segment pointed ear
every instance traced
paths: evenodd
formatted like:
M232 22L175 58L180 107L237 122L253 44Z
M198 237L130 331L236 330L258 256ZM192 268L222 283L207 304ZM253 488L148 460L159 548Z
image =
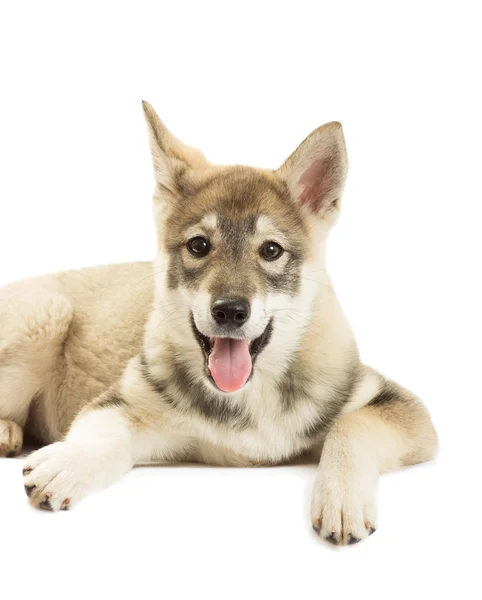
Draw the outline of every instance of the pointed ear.
M180 188L180 179L185 178L190 170L199 169L208 166L208 162L200 151L183 143L171 134L149 103L143 101L142 104L147 124L155 178L158 184L172 193L178 192Z
M309 135L277 171L278 175L282 177L288 185L292 196L306 211L323 216L338 207L341 197L346 177L347 165L346 149L341 124L336 121L322 126Z

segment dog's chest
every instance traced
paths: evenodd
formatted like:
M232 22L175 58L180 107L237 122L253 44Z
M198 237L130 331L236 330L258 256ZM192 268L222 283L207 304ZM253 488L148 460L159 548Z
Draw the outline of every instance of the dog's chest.
M255 463L271 463L286 460L305 451L318 441L335 414L328 393L326 403L321 403L310 396L301 394L289 402L275 382L264 381L253 383L242 397L236 398L214 396L203 399L211 404L199 410L199 398L194 394L192 398L192 410L184 418L202 447L203 442L210 445L210 455L215 456L215 448L219 449L219 464L229 464L229 456L233 456L233 464L238 464L242 458Z
M221 394L212 389L203 378L193 375L183 362L177 362L169 377L160 378L160 369L156 372L151 372L152 367L146 363L141 366L141 375L149 389L150 404L157 413L160 402L163 413L168 416L173 428L183 435L188 435L198 447L204 445L220 450L218 454L237 457L233 464L239 464L241 458L249 463L271 463L285 461L311 448L322 439L340 411L350 392L349 379L329 378L326 373L306 375L301 368L270 370L260 368L241 394ZM220 458L219 464L229 464L228 460Z

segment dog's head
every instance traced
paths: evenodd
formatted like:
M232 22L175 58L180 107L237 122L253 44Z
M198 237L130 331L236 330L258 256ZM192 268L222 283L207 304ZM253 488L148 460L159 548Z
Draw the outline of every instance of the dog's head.
M203 372L210 383L226 393L241 390L251 376L256 356L273 340L273 329L289 337L292 329L302 330L309 322L298 321L300 317L308 318L316 291L313 281L318 277L306 277L307 269L313 271L323 265L324 240L337 215L346 173L347 161L342 129L340 123L329 123L314 131L277 171L235 166L212 166L200 152L183 144L170 133L149 104L143 103L148 127L156 181L154 208L158 237L158 286L171 304L165 311L178 308L188 317L190 325L182 331L201 347L204 358Z

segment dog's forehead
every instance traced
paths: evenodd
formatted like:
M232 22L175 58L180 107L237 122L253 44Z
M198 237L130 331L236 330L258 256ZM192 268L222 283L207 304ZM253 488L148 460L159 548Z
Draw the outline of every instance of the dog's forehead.
M192 193L181 200L171 215L169 226L184 230L199 224L207 229L217 229L222 233L231 234L235 231L252 236L264 227L282 229L288 231L304 229L303 219L299 210L290 197L287 186L273 174L246 167L230 167L210 175L198 182Z
M222 213L210 212L203 216L201 220L195 225L206 231L211 233L218 232L223 236L228 237L235 235L243 237L249 237L253 236L258 237L271 234L275 235L281 232L275 221L277 220L266 214L247 214L240 218L230 218L230 216Z

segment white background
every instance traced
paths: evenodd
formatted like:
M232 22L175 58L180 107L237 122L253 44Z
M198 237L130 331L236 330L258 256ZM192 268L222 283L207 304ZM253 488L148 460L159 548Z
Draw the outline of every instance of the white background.
M81 598L389 598L479 598L480 527L480 369L481 347L480 295L481 163L480 24L476 2L280 2L174 2L2 2L0 16L0 283L66 268L152 258L155 247L150 205L153 182L140 98L150 101L176 136L202 148L211 160L276 168L311 130L328 120L342 120L351 164L342 220L332 236L329 261L336 288L357 335L363 359L420 394L429 407L442 440L437 462L384 477L380 483L378 531L367 542L337 550L316 540L307 513L314 468L308 466L257 470L235 470L187 467L137 469L116 486L90 498L70 513L50 514L29 508L21 484L21 460L0 459L0 597L5 598L72 599Z

